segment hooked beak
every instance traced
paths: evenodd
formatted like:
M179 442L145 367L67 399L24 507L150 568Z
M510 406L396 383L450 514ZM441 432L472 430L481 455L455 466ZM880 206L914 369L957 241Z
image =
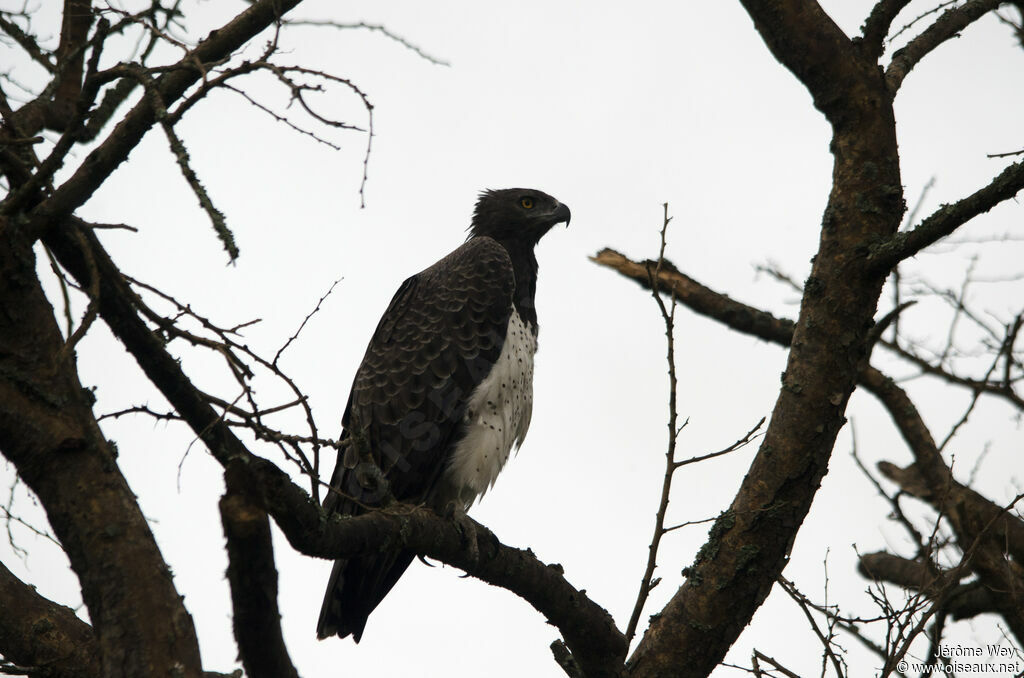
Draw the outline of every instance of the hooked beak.
M552 225L563 222L565 222L567 228L568 227L571 219L571 211L565 204L559 203L553 212L551 218Z

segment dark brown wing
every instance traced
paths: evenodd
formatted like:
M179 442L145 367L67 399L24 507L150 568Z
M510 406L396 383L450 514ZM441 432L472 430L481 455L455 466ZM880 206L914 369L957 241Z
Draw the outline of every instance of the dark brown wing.
M330 512L357 514L381 500L380 486L368 481L359 460L368 457L381 469L396 500L417 503L428 500L455 444L463 433L463 418L469 396L490 371L501 352L511 312L515 280L508 254L495 240L478 236L402 284L380 321L355 377L343 420L347 451L340 454L325 507ZM412 553L395 551L335 563L318 626L318 637L353 635L358 641L368 616L412 561Z

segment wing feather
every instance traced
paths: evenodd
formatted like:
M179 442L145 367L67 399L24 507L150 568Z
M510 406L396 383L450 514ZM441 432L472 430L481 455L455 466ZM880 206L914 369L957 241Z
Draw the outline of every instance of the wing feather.
M343 424L358 439L365 440L370 458L382 469L397 500L418 502L426 500L462 427L466 400L499 357L509 319L515 282L511 262L505 249L493 239L483 237L472 239L429 268L405 281L396 293L370 341L364 359L355 376ZM341 478L341 487L352 487Z
M363 481L359 459L370 458L383 473L395 499L413 503L428 502L459 438L465 433L464 417L468 399L499 358L511 313L515 277L507 250L489 237L475 237L429 268L406 280L399 288L377 326L355 376L343 419L342 441L348 447L340 454L324 509L332 513L359 514L381 499L373 484ZM412 553L403 551L375 554L335 563L318 624L318 636L353 634L358 642L370 612L377 606L412 560Z

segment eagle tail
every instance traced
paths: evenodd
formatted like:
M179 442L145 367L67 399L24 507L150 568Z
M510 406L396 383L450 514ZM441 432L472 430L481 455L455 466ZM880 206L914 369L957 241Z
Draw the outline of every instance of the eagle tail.
M411 563L415 554L409 551L402 550L345 560L335 561L322 606L317 628L317 636L321 639L334 635L343 638L351 635L356 643L360 641L369 615L385 597Z

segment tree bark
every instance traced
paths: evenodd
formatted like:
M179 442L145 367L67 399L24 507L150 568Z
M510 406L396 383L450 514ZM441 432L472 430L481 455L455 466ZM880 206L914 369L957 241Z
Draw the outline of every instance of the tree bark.
M833 186L823 218L818 252L805 288L778 399L762 444L731 506L718 518L689 572L688 578L649 628L628 665L635 678L670 676L701 677L708 675L723 658L766 597L787 562L790 550L824 474L866 351L866 342L885 275L868 267L869 245L894 235L904 212L894 117L885 80L876 65L865 58L814 1L792 0L765 2L745 0L744 5L773 55L801 80L832 126Z
M102 676L176 675L185 678L202 675L195 629L141 511L116 462L116 452L102 434L91 412L92 396L78 381L74 353L67 350L35 272L35 256L30 246L0 226L0 450L16 466L20 477L37 494L78 578L99 645Z

